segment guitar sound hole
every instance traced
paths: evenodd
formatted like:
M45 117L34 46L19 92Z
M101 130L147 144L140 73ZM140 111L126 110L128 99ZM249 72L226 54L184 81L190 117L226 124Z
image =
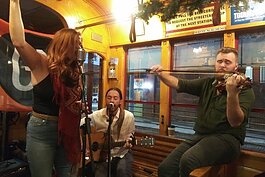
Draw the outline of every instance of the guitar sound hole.
M93 151L97 151L99 148L99 143L97 142L93 142L92 145L92 149Z

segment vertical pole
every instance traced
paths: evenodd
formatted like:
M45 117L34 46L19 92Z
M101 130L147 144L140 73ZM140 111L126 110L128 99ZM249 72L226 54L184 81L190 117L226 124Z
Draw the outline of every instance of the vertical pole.
M5 160L5 156L6 140L6 135L7 123L6 118L7 120L6 114L7 113L3 111L2 114L3 112L2 117L2 148L1 157L1 161L4 161Z

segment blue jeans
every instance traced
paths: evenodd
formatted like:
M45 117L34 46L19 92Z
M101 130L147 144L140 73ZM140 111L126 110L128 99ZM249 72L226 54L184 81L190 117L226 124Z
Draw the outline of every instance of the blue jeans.
M239 157L240 153L240 142L236 138L231 135L227 134L215 134L206 136L200 135L194 135L191 140L186 140L179 145L167 156L167 158L162 161L158 168L158 177L189 177L189 175L194 169L205 166L218 165L228 163Z
M58 121L51 121L45 120L31 116L27 126L27 143L26 147L28 160L31 173L31 177L52 177L53 171L54 169L57 177L70 177L74 175L73 168L67 159L65 151L62 145L58 144Z
M129 151L124 157L119 159L117 162L118 163L114 165L115 167L111 169L112 171L111 176L114 177L132 177L132 170L133 156L131 151ZM108 175L108 162L97 162L99 163L95 163L95 176L98 177L107 177Z

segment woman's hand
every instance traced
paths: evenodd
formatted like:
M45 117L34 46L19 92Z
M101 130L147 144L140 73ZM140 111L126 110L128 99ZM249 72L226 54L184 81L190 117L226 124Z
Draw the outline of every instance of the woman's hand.
M78 101L76 101L77 108L78 107L81 111L83 113L89 113L89 109L88 104L86 101L85 103L80 100Z

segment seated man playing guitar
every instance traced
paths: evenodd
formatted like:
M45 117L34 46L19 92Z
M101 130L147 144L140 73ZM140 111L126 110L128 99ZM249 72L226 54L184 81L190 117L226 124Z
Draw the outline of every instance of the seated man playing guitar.
M88 115L91 120L91 124L96 135L93 138L93 132L91 132L91 137L92 141L91 146L93 150L93 158L95 162L95 173L94 171L96 177L107 177L109 172L111 171L111 177L132 177L132 168L133 156L131 150L133 144L132 141L132 137L135 131L134 115L130 112L121 108L120 107L122 96L121 90L117 88L110 88L106 93L105 97L106 101L106 107L96 111ZM111 132L111 141L110 145L111 149L111 170L109 170L108 165L108 132ZM81 120L81 125L85 123L84 119ZM111 126L110 131L108 131L109 125L111 121ZM88 155L90 155L88 150L87 149ZM97 142L94 140L97 139Z

